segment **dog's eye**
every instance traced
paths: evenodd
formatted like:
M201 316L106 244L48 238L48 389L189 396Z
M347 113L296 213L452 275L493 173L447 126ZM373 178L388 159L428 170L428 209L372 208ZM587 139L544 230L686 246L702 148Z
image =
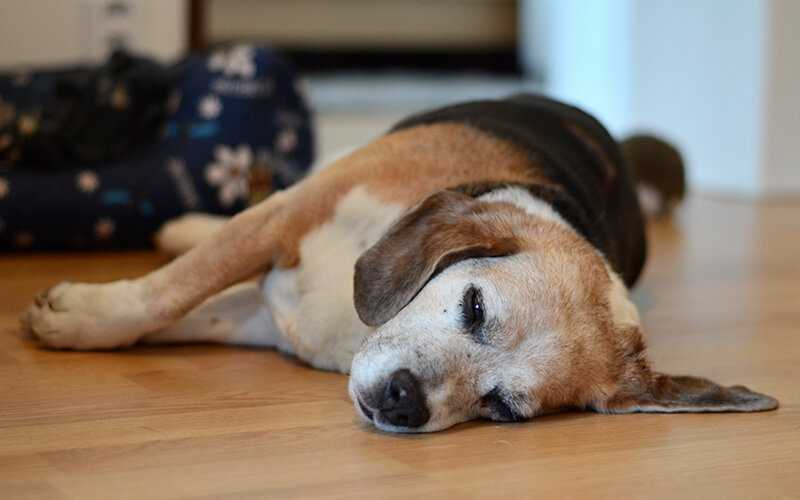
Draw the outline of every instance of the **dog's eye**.
M516 397L507 395L502 392L499 387L495 387L480 399L483 407L488 407L490 411L492 420L508 422L520 422L528 418L519 412L514 403L514 399L523 399L519 396Z
M480 290L474 286L470 286L466 291L462 300L462 310L463 322L466 329L474 335L478 333L483 325L485 320L485 314L482 297Z

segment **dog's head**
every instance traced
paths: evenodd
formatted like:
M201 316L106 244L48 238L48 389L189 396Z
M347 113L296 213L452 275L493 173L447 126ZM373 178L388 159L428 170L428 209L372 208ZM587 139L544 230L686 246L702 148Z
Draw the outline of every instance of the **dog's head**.
M628 299L626 288L603 257L545 204L530 197L518 188L508 188L477 200L451 190L434 193L397 221L357 262L355 276L355 306L364 323L378 328L365 339L351 367L350 393L361 415L381 429L400 432L424 432L438 430L479 417L500 421L517 421L567 408L590 409L605 412L694 412L770 410L778 405L774 399L738 386L726 388L702 378L667 376L651 372L645 357L636 308ZM498 201L516 198L523 203Z

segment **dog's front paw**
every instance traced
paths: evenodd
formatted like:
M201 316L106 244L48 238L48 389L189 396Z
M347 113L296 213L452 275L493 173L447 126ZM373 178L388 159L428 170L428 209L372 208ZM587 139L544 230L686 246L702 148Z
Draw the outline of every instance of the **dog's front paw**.
M37 337L50 347L63 348L71 347L74 343L75 331L70 331L60 320L61 313L66 312L63 297L64 291L73 285L67 282L63 282L55 286L38 292L21 319L23 329Z
M49 347L61 349L109 349L128 345L136 341L141 334L146 322L136 316L141 314L139 287L135 282L120 281L107 284L89 284L64 282L38 293L30 304L21 320L23 328L37 337Z

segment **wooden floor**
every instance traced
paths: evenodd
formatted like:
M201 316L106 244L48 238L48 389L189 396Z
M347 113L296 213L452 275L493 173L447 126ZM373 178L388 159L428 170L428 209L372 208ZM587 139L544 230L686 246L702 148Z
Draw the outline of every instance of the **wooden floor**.
M800 498L800 203L756 205L695 198L681 209L677 222L651 227L652 259L634 296L642 311L652 360L658 370L707 376L724 384L742 384L777 397L782 405L777 411L755 414L609 416L590 413L560 414L517 425L475 421L432 435L400 436L382 434L359 420L348 399L345 376L315 371L270 351L215 346L141 347L110 353L77 353L44 351L19 331L17 318L34 292L59 280L109 280L143 273L163 262L155 252L0 256L0 498L32 498L323 497L327 498L436 496L446 498L519 496L532 497Z

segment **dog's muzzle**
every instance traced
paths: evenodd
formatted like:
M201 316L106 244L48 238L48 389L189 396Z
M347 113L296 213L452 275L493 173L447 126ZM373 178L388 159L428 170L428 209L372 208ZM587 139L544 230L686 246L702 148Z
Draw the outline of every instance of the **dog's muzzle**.
M358 399L358 403L363 414L377 423L383 423L394 427L415 428L422 426L430 419L430 413L426 405L426 398L419 381L408 369L401 369L392 374L385 386L377 387L369 401L373 401L377 409L373 410L366 405L360 396Z

